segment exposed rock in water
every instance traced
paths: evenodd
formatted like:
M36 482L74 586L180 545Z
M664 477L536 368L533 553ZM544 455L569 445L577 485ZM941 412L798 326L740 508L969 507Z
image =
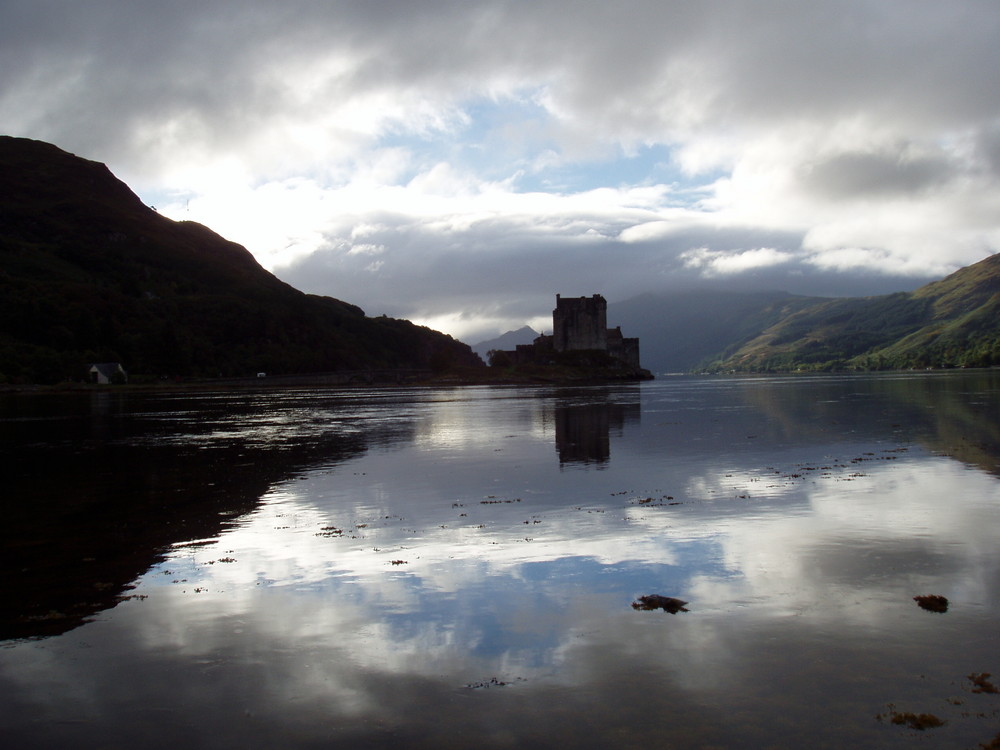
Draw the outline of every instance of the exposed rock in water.
M913 597L920 607L928 611L940 613L945 613L948 609L949 602L944 596L936 595L919 595Z

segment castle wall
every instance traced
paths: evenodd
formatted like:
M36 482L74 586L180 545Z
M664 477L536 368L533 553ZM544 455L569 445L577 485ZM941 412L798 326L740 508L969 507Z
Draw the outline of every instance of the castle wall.
M622 346L623 338L621 333L620 326L607 331L607 351L610 356L620 359L622 354L623 344Z
M641 368L640 361L640 357L639 338L623 338L623 344L622 353L619 358L629 365L636 368Z
M607 351L608 345L606 319L607 302L601 295L596 294L591 297L563 298L557 294L557 304L553 314L553 343L556 351L566 351L588 349Z

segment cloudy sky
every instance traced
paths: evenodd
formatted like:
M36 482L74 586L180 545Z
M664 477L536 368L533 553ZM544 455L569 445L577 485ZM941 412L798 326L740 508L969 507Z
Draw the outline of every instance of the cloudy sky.
M597 3L580 0L241 0L0 0L0 133L42 139L107 165L148 203L172 218L197 220L249 248L263 265L299 289L346 299L372 313L407 317L473 342L527 323L546 327L557 291L570 297L601 292L613 303L646 291L726 284L812 294L861 295L910 289L989 255L1000 246L1000 8L996 0L625 0Z

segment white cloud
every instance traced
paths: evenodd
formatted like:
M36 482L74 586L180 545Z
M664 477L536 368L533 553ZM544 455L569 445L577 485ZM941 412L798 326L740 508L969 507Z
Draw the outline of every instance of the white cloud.
M347 254L356 255L379 255L385 252L385 246L380 244L362 243L351 246L351 247Z
M770 248L759 248L742 251L717 251L706 248L698 248L684 253L680 256L686 266L700 269L708 276L738 274L757 269L770 267L787 263L794 258L793 254Z

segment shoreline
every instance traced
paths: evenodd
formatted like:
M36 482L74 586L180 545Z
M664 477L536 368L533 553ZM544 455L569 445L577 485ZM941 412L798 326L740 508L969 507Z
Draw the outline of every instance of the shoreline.
M492 368L460 370L395 379L345 379L343 373L328 373L258 377L151 381L125 384L98 384L78 382L66 382L55 384L0 384L0 396L8 394L35 394L170 392L192 392L218 390L273 390L311 388L357 390L405 387L419 388L479 386L582 386L639 383L678 375L710 378L727 377L800 377L842 375L940 374L962 372L984 372L999 371L999 366L976 368L949 368L822 372L802 372L790 371L759 373L745 372L733 373L703 372L650 374L593 373L580 370L552 372L534 371L514 371L494 372Z
M100 384L77 382L66 382L55 384L0 384L0 394L114 393L225 390L258 390L308 388L332 388L350 390L399 387L513 386L592 385L639 382L654 379L653 375L610 375L579 372L541 373L493 372L484 367L484 371L464 370L397 378L380 378L346 377L341 373L331 373L235 378L169 380L119 384Z

